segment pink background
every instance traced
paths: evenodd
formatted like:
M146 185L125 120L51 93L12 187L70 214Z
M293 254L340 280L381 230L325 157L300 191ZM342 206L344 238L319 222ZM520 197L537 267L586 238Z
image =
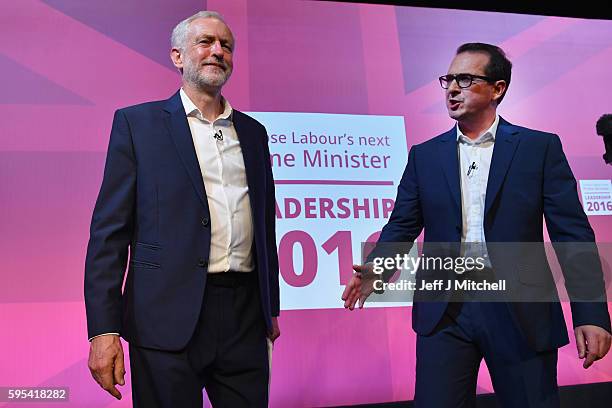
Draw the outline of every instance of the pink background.
M0 287L0 386L70 386L70 406L111 407L130 406L129 383L123 389L124 401L117 401L98 388L88 373L86 329L82 290L83 266L91 213L100 182L113 111L119 107L169 96L178 88L180 79L168 60L168 33L180 19L207 7L224 13L237 38L235 72L224 94L239 110L404 115L408 145L419 143L453 126L444 109L443 95L436 78L445 73L457 45L469 41L493 42L505 48L514 63L512 86L499 111L510 122L559 134L577 179L609 179L612 169L602 161L603 143L595 134L595 120L611 110L609 77L612 60L612 22L506 14L283 0L182 1L142 0L21 0L0 3L0 205L0 269L3 277ZM350 313L340 309L288 311L281 315L282 336L275 346L271 406L324 406L412 399L414 392L415 336L410 327L410 308L382 308ZM563 385L612 380L612 358L608 358L583 371L573 343L559 350L559 383ZM589 218L600 242L612 241L612 217L594 216ZM483 368L478 382L479 392L492 392L489 374Z

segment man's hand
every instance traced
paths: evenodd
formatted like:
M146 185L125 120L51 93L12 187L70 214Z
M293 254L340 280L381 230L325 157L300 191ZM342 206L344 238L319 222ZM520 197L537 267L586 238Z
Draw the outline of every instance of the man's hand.
M574 329L578 353L580 359L585 359L583 366L586 369L590 367L593 363L593 362L602 358L607 354L610 348L612 339L611 334L604 329L594 325L582 325L584 326L579 326Z
M91 341L88 365L90 371L93 377L98 384L112 395L119 400L123 397L115 386L117 384L123 386L125 382L124 378L125 372L123 348L119 336L112 334L98 336Z
M273 343L280 335L280 331L277 317L272 317L272 330L268 333L268 337Z
M344 307L353 310L358 300L359 302L359 308L362 308L367 298L374 290L374 282L382 277L373 273L371 264L367 264L365 265L352 265L355 273L346 286L341 298L344 302Z

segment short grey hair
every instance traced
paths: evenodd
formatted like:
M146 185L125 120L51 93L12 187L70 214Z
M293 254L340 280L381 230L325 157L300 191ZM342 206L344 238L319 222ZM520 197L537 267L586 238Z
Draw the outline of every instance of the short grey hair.
M176 25L172 31L170 41L171 39L171 47L183 50L186 44L189 24L195 20L202 18L213 18L218 20L222 22L227 25L222 15L217 12L213 11L199 11L199 12L183 20Z

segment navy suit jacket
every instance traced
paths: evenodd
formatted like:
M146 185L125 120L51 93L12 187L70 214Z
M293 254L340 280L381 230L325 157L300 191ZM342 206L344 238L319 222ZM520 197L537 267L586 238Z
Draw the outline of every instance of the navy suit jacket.
M206 283L211 235L211 222L206 193L184 108L178 92L168 100L151 102L117 110L114 117L103 180L93 214L85 268L85 297L89 338L107 332L118 332L127 340L136 345L164 350L178 350L186 346L194 331L200 312ZM265 127L252 118L234 109L233 122L240 141L246 172L254 231L254 257L259 284L262 313L269 329L272 316L279 315L279 292L278 261L275 232L275 191ZM127 278L122 291L126 266Z
M594 242L595 238L578 198L576 183L565 156L558 136L513 125L500 118L493 153L486 192L484 226L487 243L500 242L543 242L543 217L552 242ZM462 210L456 128L411 148L406 169L401 180L394 209L387 224L382 231L379 242L413 242L424 228L424 243L445 243L460 242L462 233ZM509 307L513 319L531 346L537 350L553 349L569 342L560 304L555 302L492 304L491 310L500 307ZM610 320L606 302L572 302L573 325L593 324L610 331ZM413 308L413 327L418 334L429 335L440 320L447 306L445 302L415 302ZM574 291L570 284L580 285L579 278L587 276L592 287L604 298L604 283L599 260L589 263L588 268L581 277L570 276L560 259L570 297ZM530 276L518 276L518 279L529 282ZM543 264L550 275L548 263L544 258Z

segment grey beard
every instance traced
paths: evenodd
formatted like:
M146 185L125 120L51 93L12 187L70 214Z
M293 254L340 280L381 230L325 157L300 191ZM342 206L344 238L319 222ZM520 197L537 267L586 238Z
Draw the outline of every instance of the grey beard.
M224 73L217 75L205 75L198 71L190 69L184 71L184 76L187 82L191 83L202 89L213 87L214 88L222 87L227 81L231 75L231 71L224 71Z

